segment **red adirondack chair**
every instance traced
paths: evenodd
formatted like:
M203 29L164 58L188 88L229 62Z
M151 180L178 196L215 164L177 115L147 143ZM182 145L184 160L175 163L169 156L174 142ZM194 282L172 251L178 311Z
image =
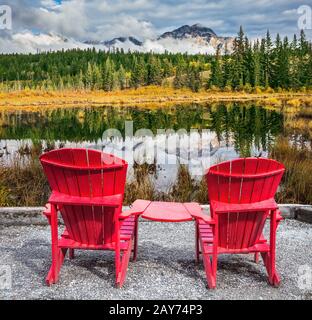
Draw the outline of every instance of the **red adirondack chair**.
M282 218L274 198L285 169L283 165L273 160L258 158L247 158L221 163L210 168L207 174L208 193L210 200L211 218L196 219L196 261L198 262L201 253L202 256L209 288L216 288L217 264L218 254L235 254L254 253L257 263L259 252L263 259L268 275L269 283L274 286L279 286L280 278L276 270L275 263L276 231L278 224ZM270 218L270 240L264 239L263 230L267 218Z
M115 251L116 285L120 288L124 282L131 253L133 250L133 259L136 260L137 246L138 218L134 215L121 215L126 177L127 165L125 161L113 156L99 151L82 149L60 149L43 154L40 158L42 165L52 191L47 207L44 213L47 217L51 226L52 250L52 265L45 282L50 285L58 281L60 269L68 249L69 249L69 258L74 259L74 249L93 250L110 250ZM60 212L65 225L65 230L59 239L58 232L58 212Z

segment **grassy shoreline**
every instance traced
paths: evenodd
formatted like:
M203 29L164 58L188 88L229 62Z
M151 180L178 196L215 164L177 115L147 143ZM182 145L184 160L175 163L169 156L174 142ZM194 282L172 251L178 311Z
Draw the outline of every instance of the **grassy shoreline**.
M224 102L232 102L257 101L267 105L277 105L283 102L287 103L295 99L301 103L307 103L312 106L312 92L281 92L277 93L273 92L249 93L241 92L232 92L210 91L202 90L198 92L193 92L188 89L176 89L157 86L150 86L137 89L131 89L120 91L107 92L101 91L88 91L84 90L78 91L72 90L54 91L27 90L7 92L0 92L0 110L32 110L58 108L72 108L86 106L101 106L106 105L146 107L151 108L171 106L176 104L191 103Z
M157 108L181 104L230 102L248 102L253 101L269 108L281 110L285 113L285 130L291 132L301 131L310 137L312 126L312 92L297 93L289 92L276 93L272 92L250 93L238 92L202 91L195 93L187 89L175 90L171 88L149 86L138 89L111 92L97 91L75 91L71 90L59 91L37 91L29 90L10 92L0 92L0 111L13 111L17 110L36 111L58 108L73 108L78 107L111 105L128 107ZM0 206L30 206L43 205L49 195L49 189L37 157L42 153L42 146L21 152L28 157L17 157L11 167L0 165ZM287 171L284 177L281 191L276 198L281 202L308 204L312 203L312 182L310 173L312 166L312 149L302 146L292 146L286 136L280 138L270 152L270 157L282 162L286 165ZM158 193L149 176L150 168L143 165L136 168L134 179L128 182L126 189L125 203L129 204L139 197L155 200L208 203L205 181L194 181L185 167L180 167L177 181L172 181L172 188L166 193ZM298 114L300 118L296 118Z
M50 193L48 185L41 166L39 162L39 156L43 151L40 144L35 147L31 147L26 155L17 154L11 166L0 166L0 206L4 207L17 206L43 206L47 200ZM179 168L177 178L166 192L159 192L152 181L152 176L156 174L156 166L144 164L142 165L134 165L134 176L128 177L126 186L124 204L128 205L132 203L137 199L147 199L157 201L198 202L202 204L208 204L208 201L206 180L204 176L199 181L192 178L190 173L187 167L182 165ZM280 136L277 140L275 145L270 151L269 156L285 164L286 172L283 178L280 189L276 196L277 201L280 203L312 204L312 177L310 173L312 166L312 151L308 148L299 148L291 145L286 137Z

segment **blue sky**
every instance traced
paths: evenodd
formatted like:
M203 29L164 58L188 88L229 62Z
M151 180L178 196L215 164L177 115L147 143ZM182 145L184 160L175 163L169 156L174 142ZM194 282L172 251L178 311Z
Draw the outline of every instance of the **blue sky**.
M217 34L227 36L236 34L240 25L243 25L246 32L251 38L263 36L268 28L275 35L278 31L282 36L287 35L292 37L293 33L300 33L297 24L299 16L296 9L301 5L308 4L312 5L311 0L304 1L292 0L225 0L216 1L200 0L79 0L12 0L8 1L2 0L0 4L7 4L11 6L13 11L13 28L12 33L31 31L46 33L55 33L81 40L106 40L118 36L134 36L141 39L155 37L165 31L171 30L182 25L200 23L213 29ZM307 34L311 39L311 29Z

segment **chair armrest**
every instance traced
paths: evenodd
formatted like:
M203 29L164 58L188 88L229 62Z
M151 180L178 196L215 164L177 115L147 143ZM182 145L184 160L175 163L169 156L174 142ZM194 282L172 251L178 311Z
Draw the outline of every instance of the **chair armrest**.
M113 196L91 197L87 197L73 196L64 194L54 191L53 191L50 197L48 202L51 204L61 205L86 206L103 206L117 208L121 206L122 204L122 198L123 198L121 194L111 195Z
M197 220L203 220L204 222L212 225L216 223L215 222L210 216L203 214L203 210L201 206L197 203L183 203L184 206L192 217Z
M50 225L51 223L51 216L52 212L51 209L51 204L47 203L45 206L45 210L41 213L48 219L49 223Z
M284 220L284 219L281 214L280 210L277 210L276 214L276 218L277 222L279 222L283 220Z
M130 209L123 212L119 215L119 219L124 220L122 219L126 219L131 216L138 216L144 213L144 212L151 203L151 201L143 200L136 200L132 205Z
M201 214L191 215L197 220L201 220L210 225L215 225L215 220L213 219L209 216L202 213Z
M278 209L278 206L274 199L275 198L270 198L270 199L259 202L248 203L240 204L234 204L216 201L212 200L210 205L212 206L213 212L218 213L239 212L250 212L261 211L274 210Z
M142 214L143 212L131 209L125 211L121 213L120 212L119 219L122 220L129 218L131 216L138 216Z
M276 210L276 221L279 222L283 220L284 220L284 219L281 214L280 210ZM268 215L267 219L270 219L271 217L271 215Z

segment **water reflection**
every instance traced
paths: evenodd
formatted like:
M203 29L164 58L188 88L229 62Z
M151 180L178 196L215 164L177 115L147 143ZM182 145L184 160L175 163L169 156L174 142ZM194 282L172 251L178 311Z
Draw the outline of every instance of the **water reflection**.
M64 108L37 112L0 112L0 127L1 151L3 158L9 158L23 145L37 141L45 141L45 143L53 143L57 146L75 146L102 149L126 157L133 151L139 156L146 155L146 150L152 145L160 150L154 160L157 166L157 178L156 185L162 186L172 180L177 171L177 165L185 160L196 159L190 166L193 175L199 175L208 166L212 163L241 156L259 155L266 156L268 148L273 142L275 137L283 131L283 115L275 111L270 111L252 104L228 103L229 104L181 105L173 107L154 109L146 109L119 107L105 107L68 109ZM144 128L149 129L155 134L151 142L143 141L139 138L125 139L125 121L133 121L133 131ZM114 128L120 131L123 136L122 139L110 141L102 139L103 132L110 128ZM184 129L189 133L176 148L171 142L177 138L176 130ZM175 131L168 134L157 134L157 129L171 129ZM199 136L195 139L190 132L192 128L199 130ZM165 164L159 161L165 157L169 160ZM195 144L198 147L196 157L193 151ZM162 143L164 139L168 139L166 147Z

